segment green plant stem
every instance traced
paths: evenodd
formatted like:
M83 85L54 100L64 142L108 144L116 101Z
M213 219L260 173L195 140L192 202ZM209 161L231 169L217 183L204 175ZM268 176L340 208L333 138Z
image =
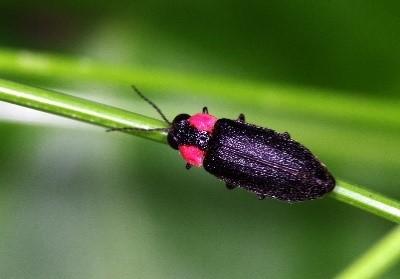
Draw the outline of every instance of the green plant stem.
M330 196L336 199L344 202L368 212L372 213L376 215L384 218L396 223L400 223L400 203L397 201L388 198L381 195L365 189L358 186L353 185L343 181L339 181Z
M344 270L335 278L338 279L355 279L364 278L362 279L376 278L382 274L397 262L400 260L400 226L397 226L388 234L377 243L373 247Z
M167 127L166 123L134 113L90 101L56 92L29 86L5 80L0 79L0 100L70 118L109 128L120 127L132 127L142 129ZM340 181L331 194L332 197L350 204L394 222L400 222L400 206L398 202L354 185ZM159 131L147 132L134 130L128 132L133 134L160 142L166 143L166 131Z
M49 90L37 88L5 80L0 79L0 100L46 112L74 119L93 124L109 128L124 127L132 127L140 129L159 128L168 127L164 122L113 107L101 104ZM147 132L136 130L129 131L127 132L146 138L161 142L166 142L166 131L159 131Z

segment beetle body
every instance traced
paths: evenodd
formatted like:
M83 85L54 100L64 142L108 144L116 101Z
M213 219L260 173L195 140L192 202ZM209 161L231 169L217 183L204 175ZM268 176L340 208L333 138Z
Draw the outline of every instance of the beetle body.
M237 120L223 119L218 119L208 114L208 109L204 108L203 113L192 116L185 114L178 115L171 124L168 135L168 141L171 147L178 149L187 163L187 168L194 166L203 166L205 170L225 182L228 189L241 188L256 193L260 199L268 197L290 202L310 200L321 197L332 190L335 185L335 180L325 167L306 147L291 139L288 133L279 133L273 130L245 123L244 115L240 115ZM209 124L202 126L196 122L201 118Z
M189 169L193 166L203 166L205 170L225 182L228 189L241 188L254 193L261 199L268 197L289 202L312 200L323 196L332 190L335 186L335 180L324 165L305 147L291 138L288 133L279 133L271 129L261 127L246 123L244 115L240 114L237 120L223 119L218 119L208 113L208 109L204 107L202 112L191 116L187 114L178 114L171 124L158 107L133 87L137 94L150 104L170 126L169 128L141 129L130 127L109 129L122 131L133 130L168 130L168 142L171 147L178 150L186 163L186 168Z
M335 185L335 180L327 170L309 150L297 142L289 138L288 134L281 134L269 129L227 119L219 119L216 124L212 139L203 162L204 169L224 181L228 188L239 187L255 193L261 199L268 197L290 202L310 200L321 197L333 189Z

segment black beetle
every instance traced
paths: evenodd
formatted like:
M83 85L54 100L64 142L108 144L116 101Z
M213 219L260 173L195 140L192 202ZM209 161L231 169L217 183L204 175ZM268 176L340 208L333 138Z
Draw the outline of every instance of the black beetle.
M168 142L171 147L179 150L186 163L187 170L193 166L203 166L205 170L225 182L228 189L241 188L256 193L260 200L269 197L288 202L293 202L311 200L322 197L335 187L335 180L324 165L305 147L291 138L287 132L279 133L273 130L246 123L244 115L240 114L237 120L223 119L218 119L208 113L208 109L204 107L202 112L191 116L187 114L179 114L171 123L156 105L139 92L137 88L133 87L137 94L154 107L164 120L169 124L169 128L148 129L148 131L161 130L168 130ZM109 130L141 130L136 128L124 127L126 128L113 128Z

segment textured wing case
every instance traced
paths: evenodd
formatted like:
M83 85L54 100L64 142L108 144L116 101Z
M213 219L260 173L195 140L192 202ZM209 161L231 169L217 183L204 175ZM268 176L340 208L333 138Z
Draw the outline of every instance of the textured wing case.
M335 180L322 163L306 148L299 143L293 140L286 134L278 133L270 129L264 128L238 121L226 119L219 119L215 124L211 140L203 162L205 170L223 180L229 188L239 187L255 193L261 198L270 197L288 201L301 201L314 199L322 196L333 189L335 185Z

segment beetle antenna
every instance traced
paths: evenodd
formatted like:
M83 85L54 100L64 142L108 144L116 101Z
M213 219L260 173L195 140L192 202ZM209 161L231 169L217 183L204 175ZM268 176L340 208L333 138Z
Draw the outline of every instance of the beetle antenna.
M167 131L170 129L168 128L152 128L148 129L144 128L128 127L123 127L121 128L110 128L106 130L106 132L119 131L147 131L145 132L152 131Z
M156 110L165 122L171 126L172 124L166 117L158 107L151 101L146 97L133 85L132 86L132 87L137 94L148 103Z

